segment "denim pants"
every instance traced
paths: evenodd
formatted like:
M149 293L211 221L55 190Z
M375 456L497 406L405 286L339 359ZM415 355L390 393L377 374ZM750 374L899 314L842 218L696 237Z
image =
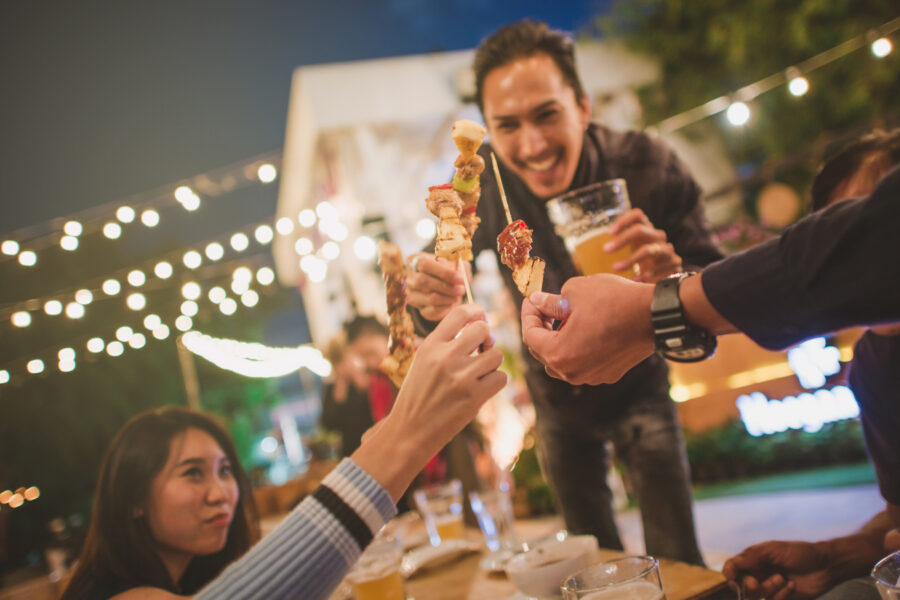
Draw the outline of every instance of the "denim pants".
M612 441L617 457L625 466L641 511L646 552L651 555L702 565L703 561L697 544L692 508L692 491L684 440L674 404L666 394L643 402L633 402L622 412L606 422L591 422L589 418L578 422L556 420L538 406L537 425L539 459L544 476L554 489L567 527L573 533L594 535L602 548L622 550L623 546L613 516L612 494L606 479L611 460L605 444Z

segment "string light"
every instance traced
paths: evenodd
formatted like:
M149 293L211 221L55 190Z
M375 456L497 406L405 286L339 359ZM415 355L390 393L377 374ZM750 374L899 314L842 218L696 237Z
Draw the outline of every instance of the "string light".
M78 248L79 244L78 238L70 235L66 235L61 237L60 242L60 247L65 250L70 252L75 250Z
M152 330L152 335L158 340L163 340L169 337L170 332L169 328L164 324L162 324Z
M316 213L312 210L307 208L302 210L298 215L298 223L302 226L306 228L312 227L316 222Z
M259 180L263 183L269 183L275 180L277 176L277 171L274 165L266 163L260 166L257 171L257 176Z
M182 335L182 342L189 351L209 361L223 369L248 377L267 378L284 376L305 367L322 378L331 374L331 365L322 355L320 351L308 345L291 348L274 348L255 343L249 343L217 338L194 331Z
M327 274L327 264L319 258L311 255L307 255L302 258L300 262L300 267L307 275L311 282L323 282Z
M103 339L98 337L90 338L86 344L87 349L92 353L99 353L103 351L105 347L105 343Z
M74 220L70 220L64 224L63 230L66 235L72 236L76 237L81 235L83 231L83 227L81 223Z
M249 282L242 280L234 279L231 284L231 289L234 294L240 295L246 292L249 288Z
M37 262L37 256L35 252L30 250L26 250L19 253L18 258L18 262L23 266L29 267L34 266Z
M120 206L116 212L116 218L122 223L128 224L134 221L135 217L135 211L129 206Z
M86 305L90 304L93 300L93 295L90 290L84 289L79 289L75 294L75 301L82 305Z
M266 225L261 225L256 228L254 235L255 238L259 244L263 245L267 244L271 242L274 236L273 230L270 226Z
M112 240L117 239L121 236L122 230L121 226L117 223L113 222L107 222L103 227L102 231L104 236Z
M66 347L58 350L58 360L65 362L69 362L74 361L76 357L76 353L74 349L70 347Z
M213 261L217 261L224 256L224 249L221 244L214 242L206 245L205 253L208 258Z
M210 301L215 304L219 303L227 297L226 291L222 287L216 286L209 290L208 296Z
M16 241L12 240L4 240L0 246L0 251L5 255L9 256L13 256L19 253L20 246Z
M234 250L240 252L246 250L249 245L249 240L245 233L236 233L230 237L230 244Z
M253 273L249 268L245 266L241 266L234 270L232 277L234 281L240 281L245 283L249 283L253 278Z
M726 117L729 123L735 126L743 126L749 121L751 114L749 106L745 102L735 101L726 109Z
M61 314L63 310L63 306L61 302L57 300L49 300L44 305L44 310L47 315L54 316Z
M416 232L419 237L426 240L431 240L436 235L436 226L433 220L428 218L422 218L416 224Z
M0 370L0 384L5 384L9 382L10 380L10 375L8 371L9 370L2 369L4 370Z
M140 270L136 269L129 272L127 276L127 280L130 285L134 287L140 287L144 285L146 281L146 275Z
M195 300L199 298L202 292L200 285L194 281L186 283L182 286L182 295L185 299L190 300Z
M128 326L122 326L116 329L115 335L116 339L122 342L127 342L131 338L134 333L132 328Z
M79 319L83 317L85 312L84 306L76 302L71 302L66 305L65 309L65 313L68 318L73 319Z
M165 261L161 261L154 266L154 272L157 277L161 279L167 279L172 276L173 272L173 267L169 262Z
M332 241L328 241L323 245L321 249L322 257L328 260L333 260L337 258L340 254L340 248L336 242Z
M356 257L361 260L366 261L373 259L376 253L376 245L374 240L368 236L360 236L354 241L353 250Z
M26 311L19 311L11 314L11 321L14 326L21 328L26 327L30 325L32 320L30 313Z
M129 309L136 311L143 310L146 305L146 298L143 294L139 293L132 293L127 296L126 300L126 304Z
M305 237L301 237L296 240L294 247L295 251L298 256L303 256L307 255L311 253L313 249L313 244L310 239Z
M121 356L124 352L124 345L119 341L111 341L106 347L106 351L109 356L116 357Z
M186 253L183 258L183 262L186 267L190 269L195 269L202 265L202 257L199 252L191 250Z
M286 217L282 217L277 220L275 226L278 233L282 235L287 235L293 232L294 228L294 225L292 220Z
M103 282L102 287L103 292L109 296L113 296L118 294L121 290L121 285L117 280L113 279L108 279Z
M150 331L154 330L162 324L161 318L157 314L150 314L146 315L143 321L143 324L146 329Z
M269 285L274 282L275 277L275 273L271 268L267 267L262 267L257 271L256 278L260 284L265 286Z
M193 191L190 187L186 186L180 186L174 190L174 196L177 201L182 204L187 201L193 196L195 195Z
M222 313L226 315L232 315L237 309L237 304L235 300L231 298L226 298L221 302L219 304L219 308Z
M870 48L873 55L878 58L883 58L889 55L892 50L892 43L888 38L882 37L873 41Z
M788 87L790 94L796 97L800 97L806 94L809 90L809 82L804 76L799 76L792 78L789 82Z
M135 349L140 349L144 347L146 343L146 337L141 333L135 333L128 341L129 346Z
M315 211L320 220L327 221L336 221L338 218L338 214L337 210L331 202L327 201L322 201L317 204Z
M189 317L193 317L197 315L199 311L199 307L197 303L191 300L187 300L182 303L180 309L182 314Z
M259 300L259 294L252 289L245 292L241 295L241 303L245 305L243 306L250 307L256 306Z
M59 361L58 366L59 371L64 373L68 373L76 369L76 365L74 361Z
M144 210L141 215L141 221L146 227L151 228L156 227L160 221L160 217L159 213L155 210L151 209Z
M38 374L44 371L45 366L43 361L39 359L33 359L27 362L26 369L30 374Z
M181 315L175 319L175 326L178 330L183 332L191 329L193 325L193 322L191 318L185 315Z

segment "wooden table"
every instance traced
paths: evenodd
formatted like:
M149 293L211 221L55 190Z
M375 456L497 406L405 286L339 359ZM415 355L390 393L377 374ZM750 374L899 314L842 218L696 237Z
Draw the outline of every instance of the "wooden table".
M520 598L514 585L503 573L489 575L478 566L484 554L476 553L464 557L453 563L411 577L406 583L407 598L418 600L501 600L512 597ZM667 600L723 600L733 597L721 573L693 565L676 561L660 559L660 569ZM598 556L600 562L627 556L619 551L600 549ZM481 540L480 531L470 530L466 533L472 540ZM517 532L525 527L517 521Z

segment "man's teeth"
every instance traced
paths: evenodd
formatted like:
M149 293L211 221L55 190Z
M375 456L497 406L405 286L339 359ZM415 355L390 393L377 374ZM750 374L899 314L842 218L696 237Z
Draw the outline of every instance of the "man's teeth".
M556 161L556 157L552 157L541 161L528 161L526 164L527 168L531 170L541 172L546 171L550 169L555 165Z

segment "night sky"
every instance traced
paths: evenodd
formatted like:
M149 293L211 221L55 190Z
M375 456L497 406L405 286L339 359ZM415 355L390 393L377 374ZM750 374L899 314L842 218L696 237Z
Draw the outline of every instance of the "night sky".
M526 16L545 20L555 27L571 31L589 26L593 17L606 11L607 0L548 1L540 0L485 2L478 0L386 0L259 2L224 0L123 0L64 2L5 0L0 8L0 237L21 228L147 190L282 147L291 73L297 66L470 48L499 25ZM217 201L216 210L199 211L190 226L159 227L154 233L156 242L193 241L274 214L276 186L269 186L250 199Z

